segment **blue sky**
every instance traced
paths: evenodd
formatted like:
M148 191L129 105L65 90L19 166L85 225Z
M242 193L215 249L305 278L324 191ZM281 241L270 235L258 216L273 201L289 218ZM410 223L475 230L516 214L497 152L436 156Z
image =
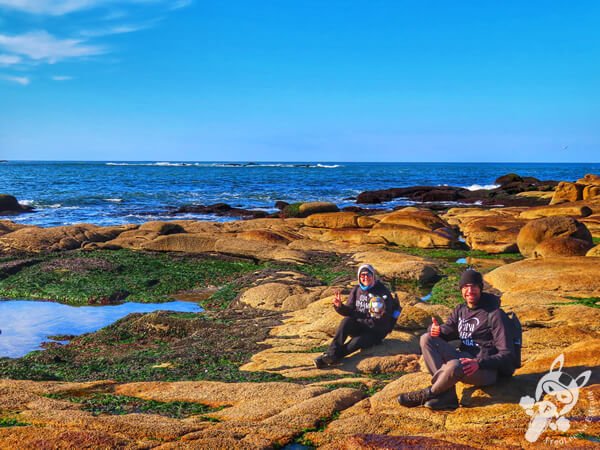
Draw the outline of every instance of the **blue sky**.
M90 0L0 0L0 159L320 161L443 161L600 162L600 1L328 1Z

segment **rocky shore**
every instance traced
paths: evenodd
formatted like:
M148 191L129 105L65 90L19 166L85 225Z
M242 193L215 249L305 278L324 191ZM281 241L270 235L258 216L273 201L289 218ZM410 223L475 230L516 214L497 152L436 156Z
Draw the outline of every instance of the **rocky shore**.
M67 345L53 344L22 359L0 359L0 448L240 448L255 449L280 448L293 442L326 449L461 448L549 448L597 448L600 430L600 176L588 175L574 183L544 182L513 175L496 181L501 186L486 193L489 203L440 209L450 197L470 203L468 194L455 188L401 192L431 203L384 212L338 211L335 205L320 203L281 205L283 216L222 223L182 220L107 227L84 224L41 229L0 219L0 296L57 300L74 304L104 304L131 300L160 301L181 297L198 301L208 310L203 314L175 313L133 314L96 333L72 338ZM516 312L524 326L523 365L513 377L489 388L458 385L462 407L452 412L436 412L423 408L406 409L396 403L398 393L426 386L430 378L419 356L419 338L433 317L443 320L460 300L456 286L458 276L469 264L485 273L486 289L501 293L504 310ZM397 294L404 309L396 328L380 346L356 353L337 366L317 370L311 362L330 340L340 319L330 305L336 288L348 294L357 264L370 262ZM566 371L575 377L585 370L593 371L574 408L567 415L571 426L565 430L548 428L536 444L524 439L531 418L519 404L521 397L534 395L538 381L562 352ZM372 203L400 192L360 194L356 202Z

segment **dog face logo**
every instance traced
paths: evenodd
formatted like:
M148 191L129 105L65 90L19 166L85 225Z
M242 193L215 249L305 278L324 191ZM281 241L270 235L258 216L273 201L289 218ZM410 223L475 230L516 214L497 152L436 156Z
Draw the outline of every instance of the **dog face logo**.
M540 379L536 388L535 399L528 396L521 397L520 405L532 418L525 436L529 442L536 442L539 437L548 427L553 430L568 431L571 422L563 416L572 410L579 398L579 389L587 383L591 375L591 370L583 372L576 378L562 371L564 363L564 354L560 354L553 362L549 372ZM549 400L544 400L545 396Z

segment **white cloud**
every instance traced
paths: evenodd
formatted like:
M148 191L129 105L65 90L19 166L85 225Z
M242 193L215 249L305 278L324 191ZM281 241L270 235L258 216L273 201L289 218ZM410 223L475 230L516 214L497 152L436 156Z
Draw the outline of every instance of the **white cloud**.
M52 76L52 80L57 81L68 81L73 79L74 78L70 76L58 75L56 76Z
M1 77L8 81L13 82L19 84L23 86L30 84L30 79L27 77L6 76L5 76Z
M84 30L80 32L80 35L84 37L97 37L110 35L123 34L135 32L150 28L158 21L154 21L146 24L132 25L125 24L121 25L117 25L109 27L92 30Z
M0 54L0 66L6 66L10 65L19 64L22 60L21 56L14 55Z
M11 36L0 34L0 47L18 55L26 56L33 60L40 60L52 63L71 58L98 55L106 53L106 49L99 46L84 45L85 40L75 39L58 39L45 31L35 31L19 35Z
M52 15L56 16L63 15L78 11L91 9L104 6L112 5L172 3L173 0L165 1L167 0L0 0L0 8L7 8L33 14L44 15ZM186 6L191 3L191 0L175 0L175 8L180 8Z
M107 0L0 0L0 7L4 7L35 14L61 15L80 10L87 9L107 3Z
M171 6L169 8L173 10L180 9L190 6L192 4L192 0L178 0L174 2L173 2Z

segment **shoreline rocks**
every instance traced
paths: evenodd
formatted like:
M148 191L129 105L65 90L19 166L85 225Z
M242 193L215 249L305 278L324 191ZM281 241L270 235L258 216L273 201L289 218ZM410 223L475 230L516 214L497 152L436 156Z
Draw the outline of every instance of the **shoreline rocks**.
M14 196L6 194L0 194L0 216L5 215L11 215L29 212L33 212L34 208L28 205L24 205L20 204Z

